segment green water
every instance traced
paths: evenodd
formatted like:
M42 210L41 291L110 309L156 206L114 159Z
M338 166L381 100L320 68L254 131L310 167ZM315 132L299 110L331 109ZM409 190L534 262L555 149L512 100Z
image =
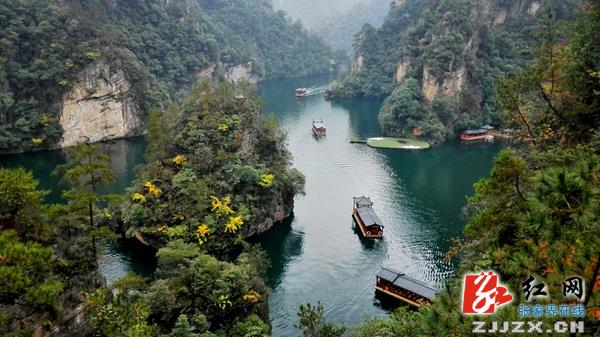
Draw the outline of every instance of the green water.
M388 313L374 296L375 274L383 264L438 286L453 272L453 265L444 261L442 256L449 247L449 238L461 236L463 225L461 213L466 197L472 193L472 184L489 173L493 158L501 148L501 144L464 144L453 142L424 151L383 150L370 148L363 144L348 143L352 136L363 138L381 136L376 117L381 103L372 101L357 101L329 102L318 96L296 99L293 95L294 88L328 84L327 79L313 79L266 82L260 91L266 103L265 112L273 112L279 117L281 126L288 134L289 147L294 157L295 166L306 175L306 195L296 198L294 218L264 236L260 241L269 254L273 265L269 274L269 282L272 289L270 304L273 336L298 336L298 331L293 326L297 319L296 314L299 304L322 302L328 319L349 324L357 324L367 315L384 315ZM385 239L374 243L361 240L351 227L352 196L364 195L371 197L377 212L385 224ZM312 118L322 118L327 128L327 136L317 140L310 131Z
M381 265L390 266L435 285L440 285L452 273L453 265L443 261L442 256L449 246L449 238L461 235L463 224L461 212L466 196L472 193L472 184L489 173L493 158L500 150L502 144L482 144L464 145L454 141L425 151L382 150L370 148L364 144L349 144L352 135L362 138L380 136L377 115L380 103L373 101L356 101L330 102L317 95L298 100L293 95L295 88L329 84L329 78L310 78L299 80L282 80L264 83L259 90L265 102L264 113L274 112L279 117L281 126L288 134L288 145L294 157L294 164L306 175L306 195L297 197L294 216L259 239L273 261L267 280L272 289L270 304L273 336L298 336L299 332L294 327L299 304L322 302L329 319L356 325L366 315L386 315L386 308L374 296L374 275ZM47 198L49 202L60 202L60 190L64 188L56 177L50 175L56 165L64 162L65 158L61 151L1 156L0 164L8 167L23 166L33 171L42 188L54 190ZM117 180L106 192L119 192L129 185L137 165L142 162L145 145L143 138L110 142L103 145L111 157ZM153 261L142 258L121 244L109 244L99 257L101 270L110 283L130 272L149 274L154 267ZM385 238L374 243L361 240L351 227L352 196L363 195L371 196L375 208L385 224ZM328 136L316 140L311 131L312 118L323 118Z

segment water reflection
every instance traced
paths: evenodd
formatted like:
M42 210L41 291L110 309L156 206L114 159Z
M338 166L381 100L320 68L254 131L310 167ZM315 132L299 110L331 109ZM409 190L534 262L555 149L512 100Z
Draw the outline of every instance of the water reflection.
M303 239L303 233L292 230L292 224L295 219L293 215L274 227L263 237L258 240L254 238L254 242L260 242L265 247L270 258L271 265L267 281L271 287L277 287L281 282L285 274L287 266L297 257L302 255Z

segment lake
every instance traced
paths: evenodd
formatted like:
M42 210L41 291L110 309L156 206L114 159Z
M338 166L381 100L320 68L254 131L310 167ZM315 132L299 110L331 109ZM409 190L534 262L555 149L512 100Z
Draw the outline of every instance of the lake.
M454 265L442 258L450 245L449 238L461 236L464 224L461 214L468 195L473 193L472 184L489 174L495 156L503 146L499 143L466 144L451 142L422 151L383 150L370 148L363 144L349 144L352 136L366 137L381 136L377 119L380 101L326 101L319 95L296 99L293 91L298 87L326 86L331 80L322 76L302 79L269 81L260 86L259 93L264 101L264 114L273 113L279 118L281 127L288 135L288 146L294 158L294 164L306 177L306 195L296 197L294 216L256 240L267 251L272 263L267 280L271 288L270 307L274 336L299 336L295 326L299 304L322 302L328 319L352 325L361 322L365 315L387 315L389 307L374 297L375 274L383 264L439 287L453 273ZM56 190L46 198L50 202L60 202L60 181L50 174L56 165L64 163L65 157L60 151L1 156L0 164L11 167L23 166L33 171L42 188ZM122 192L133 178L135 166L143 162L144 138L111 141L103 145L112 159L117 181L107 192ZM130 272L148 275L154 266L153 262L141 259L120 244L108 244L99 258L101 270L110 283ZM351 225L352 196L371 196L376 211L385 224L384 239L376 241L361 240ZM312 118L322 118L327 128L327 135L319 140L314 137L311 128Z

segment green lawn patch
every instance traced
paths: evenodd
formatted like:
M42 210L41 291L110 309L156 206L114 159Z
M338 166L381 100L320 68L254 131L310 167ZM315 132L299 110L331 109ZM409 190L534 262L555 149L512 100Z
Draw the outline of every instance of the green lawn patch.
M402 138L382 137L376 137L367 139L367 145L371 147L377 148L398 149L426 149L430 147L430 144L426 142L413 139Z

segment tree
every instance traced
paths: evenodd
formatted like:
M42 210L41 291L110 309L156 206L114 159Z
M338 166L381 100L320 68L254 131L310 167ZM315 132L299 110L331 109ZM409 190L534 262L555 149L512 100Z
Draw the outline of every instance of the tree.
M92 144L84 143L68 150L68 159L66 164L57 167L56 173L62 173L64 182L68 184L71 188L62 194L69 201L69 205L77 213L83 214L87 211L88 231L91 237L95 257L96 251L95 241L94 208L101 201L111 200L109 196L99 196L98 189L109 184L114 180L112 170L110 166L110 157L103 152L98 144Z
M324 314L324 309L321 303L318 303L317 306L312 306L310 303L305 306L301 305L298 312L299 321L296 327L302 331L304 337L341 337L344 333L346 329L343 327L337 327L331 323L326 321Z
M9 229L15 229L21 238L34 239L44 239L48 237L49 233L49 229L41 219L43 208L42 204L44 196L49 192L38 190L38 181L33 178L33 174L22 168L12 169L0 168L0 230Z

